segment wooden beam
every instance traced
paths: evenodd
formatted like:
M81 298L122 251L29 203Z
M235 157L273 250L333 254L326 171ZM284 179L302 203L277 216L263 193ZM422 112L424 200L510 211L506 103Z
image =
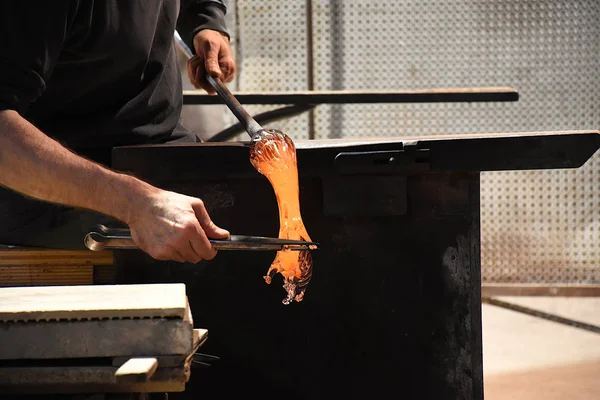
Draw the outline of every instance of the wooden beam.
M0 367L0 393L6 394L11 393L27 394L38 393L60 393L145 392L182 392L185 388L185 383L189 380L190 374L189 366L182 368L158 368L148 381L133 383L118 383L115 375L117 368L113 367L89 365L85 366L11 367Z
M5 249L0 247L0 265L6 266L25 265L114 265L113 251L94 252L86 250L64 250L42 249L16 248Z
M284 104L305 105L328 104L358 104L396 103L479 102L494 102L517 101L520 96L515 89L506 87L485 87L481 88L454 88L390 91L299 91L277 92L232 92L241 104ZM196 90L183 90L183 97L184 105L214 104L224 104L219 96L207 95L204 91Z
M94 270L94 265L43 265L0 265L0 287L34 286L69 285L89 285L93 284Z
M577 285L573 284L567 285L537 284L527 284L483 283L481 291L483 297L512 296L547 296L570 297L600 297L600 285L587 284Z

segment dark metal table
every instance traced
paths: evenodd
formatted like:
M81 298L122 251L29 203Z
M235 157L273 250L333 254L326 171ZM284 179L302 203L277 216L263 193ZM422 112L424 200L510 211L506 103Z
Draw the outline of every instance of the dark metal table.
M232 398L239 396L259 396L263 399L382 398L393 396L409 399L483 399L481 329L479 171L569 168L579 168L600 148L600 134L588 131L444 136L381 140L349 140L298 142L302 213L310 236L322 246L314 255L314 274L303 302L284 306L280 278L267 286L262 278L274 257L274 252L221 252L214 261L194 265L155 261L139 251L116 251L117 276L121 283L185 282L196 322L211 332L204 350L221 358L209 368L193 373L186 392L169 398ZM237 234L275 236L278 232L277 202L268 181L250 166L248 148L244 143L208 143L187 145L125 147L114 149L112 166L140 177L158 186L202 198L215 222Z

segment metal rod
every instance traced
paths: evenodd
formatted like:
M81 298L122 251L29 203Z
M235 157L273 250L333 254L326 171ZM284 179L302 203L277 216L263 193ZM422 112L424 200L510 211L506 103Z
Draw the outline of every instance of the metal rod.
M318 244L313 242L305 242L298 240L290 240L270 238L251 237L235 235L231 235L229 240L221 239L209 239L213 247L217 250L271 251L276 251L286 249L292 251L302 251L317 248ZM107 249L138 249L138 247L129 234L118 232L113 233L89 232L84 239L84 243L87 248L93 251L101 251Z
M345 90L346 66L345 59L347 54L342 50L346 48L345 19L345 1L331 1L329 13L330 17L329 25L331 34L327 35L330 40L331 51L329 55L331 64L330 73L330 88L333 90ZM335 105L330 108L329 129L326 134L328 139L336 139L344 136L343 127L343 123L345 119L345 114L346 108L341 105Z
M255 236L235 235L231 235L228 239L208 239L216 250L281 250L285 249L292 250L315 250L319 247L317 243L300 240L296 240ZM84 239L84 243L88 249L95 251L112 248L117 249L133 249L138 248L131 235L130 228L112 228L99 224L96 231L89 232Z
M307 33L307 84L309 92L314 90L314 82L313 39L313 15L312 0L306 0L306 11ZM309 139L315 139L315 119L314 110L310 109L308 117L308 135Z
M237 66L235 73L235 79L236 89L240 91L240 79L242 70L243 62L243 51L241 30L240 17L240 6L239 1L235 1L235 14L235 42L236 62Z
M314 106L301 106L293 105L279 108L255 115L254 118L260 124L271 122L299 115L314 108ZM236 135L244 131L245 129L241 123L237 123L219 132L206 140L206 142L223 142L232 138Z
M217 93L240 122L252 139L259 131L265 130L260 125L243 107L233 94L228 89L219 78L216 78L207 73L206 77L208 81L214 88Z
M187 56L189 58L193 57L193 53L191 49L189 48L180 35L177 30L174 32L174 36L176 43L180 48Z
M511 310L547 320L577 328L595 333L600 334L600 327L598 326L570 319L547 313L519 305L487 297L482 297L482 302L488 304Z
M301 91L279 92L236 92L234 97L237 102L245 104L286 104L307 105L330 104L346 104L361 103L365 104L380 103L423 103L466 102L500 102L517 101L519 97L518 92L512 88L500 87L490 87L488 88L460 88L393 91L346 91L342 90L326 91ZM207 95L204 91L196 90L184 90L183 95L185 105L211 104L222 104L216 96Z

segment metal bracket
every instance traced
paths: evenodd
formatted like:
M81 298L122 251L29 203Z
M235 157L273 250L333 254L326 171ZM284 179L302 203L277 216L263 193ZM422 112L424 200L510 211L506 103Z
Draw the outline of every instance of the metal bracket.
M325 216L360 217L380 217L405 215L407 211L407 180L406 176L380 175L336 175L323 177L323 208Z
M404 172L419 171L425 171L430 169L429 161L430 149L420 149L410 146L405 145L403 150L379 151L349 152L342 152L337 155L333 161L338 173L343 174L396 174Z

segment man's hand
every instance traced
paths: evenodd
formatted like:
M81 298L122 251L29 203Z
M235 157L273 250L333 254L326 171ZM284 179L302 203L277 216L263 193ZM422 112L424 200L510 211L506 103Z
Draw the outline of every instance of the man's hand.
M207 81L205 77L207 72L214 77L220 78L223 82L227 83L233 80L236 68L227 36L219 32L211 30L201 30L194 38L193 42L196 53L187 63L187 70L190 81L196 89L203 89L210 94L216 94L215 90Z
M211 220L203 202L199 199L167 191L159 190L148 197L148 201L135 215L129 225L133 239L140 249L146 252L156 259L196 263L200 261L213 259L217 253L208 238L223 239L229 237L229 232L216 226Z
M15 111L0 111L0 184L30 197L58 204L93 210L115 218L129 225L134 240L139 247L157 259L196 263L202 259L213 259L217 253L207 238L227 238L230 234L213 223L200 199L162 190L129 175L113 171L79 156L47 136Z

